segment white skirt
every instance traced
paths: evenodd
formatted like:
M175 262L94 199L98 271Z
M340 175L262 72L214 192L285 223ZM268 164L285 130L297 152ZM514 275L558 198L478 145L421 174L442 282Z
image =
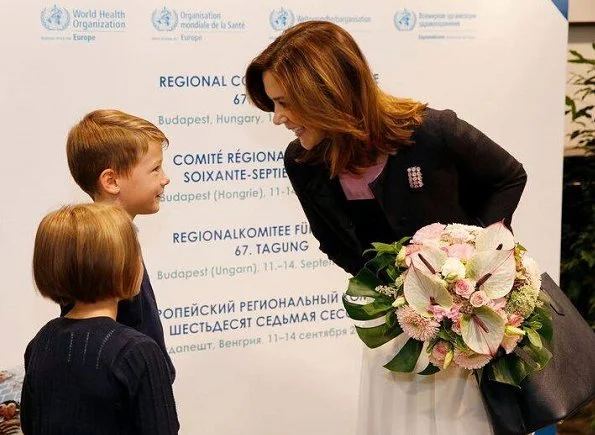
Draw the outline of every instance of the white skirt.
M484 407L477 382L471 372L452 366L446 371L427 376L413 374L392 372L382 367L394 357L407 340L404 333L400 336L377 349L364 348L359 401L358 435L492 435L493 431L489 422L489 418ZM423 370L426 362L420 361L419 369Z

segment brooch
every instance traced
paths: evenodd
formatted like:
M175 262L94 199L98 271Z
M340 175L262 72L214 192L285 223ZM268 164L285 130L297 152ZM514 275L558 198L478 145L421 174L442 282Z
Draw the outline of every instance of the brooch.
M423 187L423 179L421 171L421 168L418 166L414 166L416 167L411 167L407 168L408 182L409 180L409 187L413 189L418 189L422 187Z

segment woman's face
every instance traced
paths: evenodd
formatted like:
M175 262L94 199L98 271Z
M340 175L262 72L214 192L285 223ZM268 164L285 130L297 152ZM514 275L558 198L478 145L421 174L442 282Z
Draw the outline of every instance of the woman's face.
M325 138L325 134L320 130L314 128L310 128L302 124L298 116L292 112L289 102L282 88L279 83L269 71L265 71L262 78L266 94L274 103L274 111L273 124L278 125L283 124L288 129L294 132L303 147L308 150L312 149L317 145Z

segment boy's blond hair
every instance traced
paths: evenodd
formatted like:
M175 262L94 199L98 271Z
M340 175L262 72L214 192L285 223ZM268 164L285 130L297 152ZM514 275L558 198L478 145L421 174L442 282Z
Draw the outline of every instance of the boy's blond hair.
M128 214L118 206L101 203L68 205L45 215L38 227L34 244L33 263L33 274L35 283L41 295L61 304L76 302L92 303L112 298L131 299L140 289L142 277L142 266L141 253L134 226Z
M70 130L67 141L67 158L70 171L77 184L88 194L93 198L98 192L98 182L100 174L107 169L112 169L121 175L128 175L140 158L148 150L148 146L151 141L161 143L165 148L168 143L167 136L153 124L141 118L114 109L101 109L89 113L77 124Z

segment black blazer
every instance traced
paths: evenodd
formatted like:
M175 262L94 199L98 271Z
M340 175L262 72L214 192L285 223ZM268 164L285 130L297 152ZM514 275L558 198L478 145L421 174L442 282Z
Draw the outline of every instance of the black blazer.
M526 174L521 164L506 151L478 130L456 116L452 110L440 111L428 108L424 112L424 120L414 133L412 146L399 148L397 155L389 156L385 169L370 186L389 223L399 238L413 235L420 227L434 222L470 224L484 226L504 219L509 226L526 182ZM310 224L313 234L320 243L320 249L334 262L348 272L355 275L363 265L362 251L370 246L362 246L356 235L354 226L347 210L347 202L337 177L331 180L327 166L298 163L294 161L305 151L296 139L286 149L284 162L288 176ZM420 167L424 186L416 189L410 186L407 168Z

